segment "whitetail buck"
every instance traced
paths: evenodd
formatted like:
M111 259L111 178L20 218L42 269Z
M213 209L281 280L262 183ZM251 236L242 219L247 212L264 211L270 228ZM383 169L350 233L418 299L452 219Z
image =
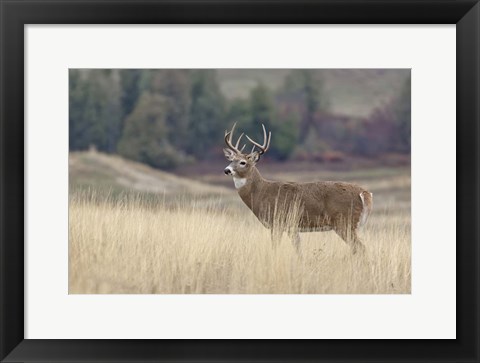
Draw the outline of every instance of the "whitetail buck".
M231 162L224 170L225 174L233 176L235 186L242 200L252 211L262 224L271 230L273 240L275 233L276 220L279 210L285 215L289 214L289 209L297 208L296 228L288 231L296 248L300 253L300 241L299 232L327 231L334 230L351 248L353 253L366 249L357 236L357 230L365 224L372 209L372 193L353 183L325 181L303 183L272 181L264 179L256 167L257 163L262 155L268 151L271 138L271 132L267 133L263 124L264 141L262 145L254 141L250 137L246 136L253 145L252 151L248 154L243 153L245 145L239 150L240 141L244 134L241 134L234 146L232 142L233 133L235 128L235 123L230 131L225 133L225 141L228 147L224 149L225 156Z

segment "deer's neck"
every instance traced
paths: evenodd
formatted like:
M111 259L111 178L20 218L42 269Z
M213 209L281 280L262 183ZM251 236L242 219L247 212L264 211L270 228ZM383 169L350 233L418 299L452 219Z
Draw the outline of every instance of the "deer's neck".
M265 181L258 170L255 166L253 166L248 176L243 178L237 177L233 177L236 189L240 190L247 190L249 189L256 184Z
M253 200L255 200L254 195L261 192L263 186L266 181L261 175L257 168L254 166L251 171L247 178L234 178L234 182L240 197L244 202L248 206L252 209Z

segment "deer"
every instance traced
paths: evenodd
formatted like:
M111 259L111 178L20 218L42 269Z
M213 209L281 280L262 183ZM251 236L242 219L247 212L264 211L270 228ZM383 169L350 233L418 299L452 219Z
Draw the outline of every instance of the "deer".
M275 223L277 214L289 215L290 210L297 209L297 217L294 222L294 228L287 231L298 254L302 256L301 247L300 232L334 231L350 247L352 254L365 253L365 247L357 233L360 228L365 225L372 210L373 202L373 194L367 190L353 183L337 181L292 182L274 181L263 178L256 166L262 156L269 150L271 138L271 131L267 132L262 123L264 144L257 143L246 134L247 139L253 146L250 153L243 153L246 145L239 149L240 142L245 133L242 133L234 145L232 141L236 123L230 131L225 131L224 139L227 147L223 149L225 157L230 163L224 170L224 174L233 177L234 185L241 199L263 225L271 231L272 241L282 235L284 231L278 228L278 223Z

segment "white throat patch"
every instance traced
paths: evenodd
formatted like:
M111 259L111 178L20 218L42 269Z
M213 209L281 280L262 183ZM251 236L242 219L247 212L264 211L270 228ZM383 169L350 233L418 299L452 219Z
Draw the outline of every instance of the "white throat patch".
M246 178L241 178L233 177L234 182L236 190L241 188L246 184L247 180Z

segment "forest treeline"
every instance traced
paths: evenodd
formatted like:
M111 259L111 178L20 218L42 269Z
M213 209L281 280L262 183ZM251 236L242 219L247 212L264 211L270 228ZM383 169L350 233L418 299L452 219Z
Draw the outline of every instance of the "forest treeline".
M88 149L92 147L108 153L117 153L127 158L163 169L170 169L192 161L222 157L224 130L237 121L237 129L261 141L261 122L273 133L269 157L279 160L293 159L302 160L325 160L334 155L338 157L352 154L374 158L386 153L410 153L411 79L407 78L399 93L387 103L373 110L368 117L354 117L330 113L329 102L331 96L327 92L320 72L306 69L292 70L278 89L272 90L260 82L246 98L228 99L222 94L216 70L148 70L142 69L86 70L70 69L69 74L69 146L71 151Z

